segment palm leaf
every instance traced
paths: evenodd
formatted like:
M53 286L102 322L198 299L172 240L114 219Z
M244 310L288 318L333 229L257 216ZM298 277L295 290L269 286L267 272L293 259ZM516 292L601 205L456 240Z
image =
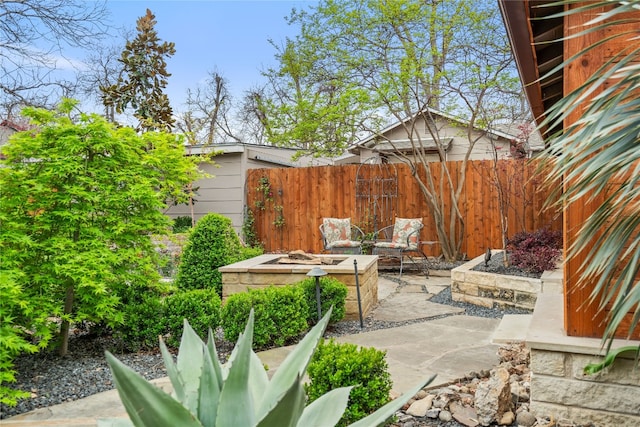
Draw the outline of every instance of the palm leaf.
M565 119L580 109L582 113L579 119L551 138L548 153L552 159L550 181L557 183L560 177L564 178L563 192L557 200L564 205L579 203L607 192L605 199L583 224L567 254L569 258L586 253L586 258L579 268L579 285L595 283L589 302L598 304L600 310L610 307L603 340L609 350L613 337L629 312L633 313L630 332L638 327L640 318L640 287L637 282L640 258L640 128L640 98L637 93L640 86L640 39L635 31L609 31L611 35L587 47L561 63L549 75L562 69L586 53L616 39L623 41L624 49L608 60L580 86L550 108L542 125L550 129L561 128ZM640 11L640 0L616 3L608 1L590 2L570 0L553 4L573 5L566 8L554 18L586 13L605 7L605 12L598 15L586 24L585 28L564 39L579 37L614 26L639 21L619 14ZM612 188L611 182L616 182L616 188Z

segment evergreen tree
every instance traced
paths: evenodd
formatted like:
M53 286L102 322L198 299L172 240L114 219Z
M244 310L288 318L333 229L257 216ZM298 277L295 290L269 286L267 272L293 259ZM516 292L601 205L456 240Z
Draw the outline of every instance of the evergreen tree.
M137 35L134 40L128 41L119 61L123 64L123 73L116 84L100 88L103 94L103 103L106 107L115 106L116 112L121 114L129 107L134 110L134 115L139 121L137 130L171 130L174 122L173 113L168 97L163 91L167 84L167 79L171 74L166 71L166 58L171 57L175 52L175 44L171 42L161 42L154 28L156 23L155 16L148 8L146 14L137 20Z

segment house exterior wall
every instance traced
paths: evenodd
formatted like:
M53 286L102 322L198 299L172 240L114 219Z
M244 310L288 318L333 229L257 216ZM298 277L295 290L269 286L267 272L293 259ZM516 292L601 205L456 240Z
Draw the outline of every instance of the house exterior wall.
M326 159L316 159L305 156L293 162L292 157L296 150L265 146L230 144L220 146L223 152L213 158L215 164L201 163L199 169L211 176L198 180L193 184L197 191L193 208L196 221L208 213L215 212L230 218L235 231L240 235L244 219L245 192L245 186L247 171L251 169L321 165L329 163ZM165 213L172 218L180 216L191 216L191 207L187 204L170 207Z
M242 225L244 188L244 181L242 163L242 153L230 153L214 157L215 164L200 163L200 169L211 176L197 181L192 185L197 189L193 208L196 221L208 213L215 212L230 218L235 230L239 231ZM191 208L186 204L170 207L165 213L172 218L191 215Z
M464 159L469 148L470 144L466 134L466 128L453 126L444 120L439 120L437 124L439 139L452 138L450 146L446 153L446 161L459 161ZM475 142L474 147L469 158L471 160L485 160L494 158L494 154L492 144L488 136L482 136L479 132L475 132L474 138L481 136L480 139ZM408 141L408 137L406 129L402 126L398 125L383 134L387 140L394 141ZM498 152L498 158L501 159L508 157L510 153L510 143L506 139L500 138L496 142L496 148ZM419 136L423 138L432 139L430 134L423 121L415 127L415 136ZM360 151L361 162L364 162L367 158L380 155L375 149L375 147L369 149L362 147ZM439 157L437 153L427 153L427 161L438 161ZM390 162L400 162L392 156L388 155Z

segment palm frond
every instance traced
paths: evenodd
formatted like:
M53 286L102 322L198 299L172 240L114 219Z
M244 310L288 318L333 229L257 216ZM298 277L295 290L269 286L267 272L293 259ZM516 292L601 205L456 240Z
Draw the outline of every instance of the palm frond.
M581 227L567 254L569 258L587 254L579 269L579 286L588 283L595 283L589 302L597 304L600 310L609 310L603 339L609 349L614 335L631 312L630 334L640 323L640 287L638 280L640 264L640 95L640 39L638 32L640 21L619 14L640 10L640 0L632 0L613 4L609 1L595 2L580 2L581 6L565 8L557 17L589 12L607 6L606 12L599 14L565 40L623 24L636 23L636 30L623 32L611 31L612 35L591 45L564 61L548 74L557 72L585 54L615 39L624 40L625 48L609 59L579 87L570 93L548 110L543 125L551 129L560 129L567 118L581 110L580 118L551 138L548 155L552 158L550 180L557 180L562 177L564 185L558 202L567 205L588 202L599 201L599 205ZM570 0L554 4L574 5L578 0Z

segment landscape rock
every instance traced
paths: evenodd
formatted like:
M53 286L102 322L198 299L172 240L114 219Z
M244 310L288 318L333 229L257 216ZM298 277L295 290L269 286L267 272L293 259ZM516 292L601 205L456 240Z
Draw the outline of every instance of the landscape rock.
M537 421L536 417L534 415L527 411L522 411L524 412L519 412L516 418L516 422L518 426L528 427L532 427Z
M433 408L429 410L428 410L425 416L428 418L434 419L438 418L439 414L441 410L438 408Z
M498 421L498 425L505 426L509 426L513 423L515 419L515 414L511 411L507 411Z
M457 402L453 402L450 406L450 410L453 418L459 423L467 427L475 427L479 425L477 418L477 414L474 408L469 406L465 406Z
M428 395L423 398L412 403L406 411L406 413L415 417L424 417L429 409L431 409L434 396L432 395Z
M492 422L500 420L505 413L511 410L512 406L511 394L509 378L510 376L509 371L503 367L499 367L492 371L491 377L486 381L479 384L475 396L475 406L478 416L479 423L484 426L489 426Z
M446 410L441 410L438 416L439 421L448 422L452 420L452 416L450 412Z

